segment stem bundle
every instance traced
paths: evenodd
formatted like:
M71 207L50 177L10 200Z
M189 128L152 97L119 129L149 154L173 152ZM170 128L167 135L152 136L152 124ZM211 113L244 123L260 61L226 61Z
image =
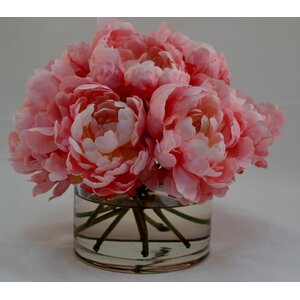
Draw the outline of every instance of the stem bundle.
M211 224L209 219L200 219L186 214L179 211L174 208L165 207L163 208L146 208L143 200L148 198L148 190L144 187L140 187L137 191L136 197L129 198L137 204L137 206L130 208L123 208L115 206L103 204L99 204L94 211L89 211L76 213L76 218L88 218L86 222L76 228L75 235L79 235L79 233L107 219L114 218L112 222L98 239L96 237L96 242L93 248L95 252L98 252L102 244L109 235L116 227L129 210L132 210L138 230L140 239L142 243L142 249L141 253L143 257L149 257L149 237L147 224L149 224L160 232L166 232L171 231L183 244L186 248L190 248L191 244L175 226L170 221L163 211L170 213L191 222L199 224L207 225ZM163 223L158 222L149 216L146 212L152 210Z

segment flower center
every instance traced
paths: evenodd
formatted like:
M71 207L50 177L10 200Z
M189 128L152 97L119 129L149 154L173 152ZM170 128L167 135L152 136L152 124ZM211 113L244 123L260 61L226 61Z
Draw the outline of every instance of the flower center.
M161 49L157 47L151 47L147 53L147 54L143 60L143 61L150 60L154 62L155 66L157 66L161 68L161 69L170 68L172 67L172 61L165 52Z

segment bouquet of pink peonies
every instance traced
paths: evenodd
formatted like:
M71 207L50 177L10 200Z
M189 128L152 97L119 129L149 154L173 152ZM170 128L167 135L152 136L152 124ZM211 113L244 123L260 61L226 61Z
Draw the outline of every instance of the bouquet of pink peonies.
M224 55L218 53L208 44L193 41L179 32L174 32L163 24L158 30L146 35L135 30L131 24L114 21L103 25L89 44L83 42L69 46L60 59L51 60L45 67L38 69L28 83L26 99L14 118L14 128L9 137L9 159L16 172L32 175L31 180L36 184L33 189L33 196L53 190L53 198L62 195L71 184L79 184L83 190L109 199L122 194L134 195L142 188L153 190L162 187L167 194L185 203L201 203L215 196L224 196L236 176L249 166L267 167L266 157L270 146L278 135L283 124L283 116L273 104L255 104L251 99L230 86L230 73Z

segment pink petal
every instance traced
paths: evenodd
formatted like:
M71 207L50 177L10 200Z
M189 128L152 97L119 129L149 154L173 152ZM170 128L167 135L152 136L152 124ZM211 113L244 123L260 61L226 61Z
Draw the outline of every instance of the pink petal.
M54 97L58 91L58 81L52 76L50 72L43 70L38 73L35 77L32 77L28 83L27 93L29 98L32 102L37 108L42 110L46 110L49 103Z
M149 154L147 150L143 150L145 151L140 151L133 165L131 166L130 171L132 174L137 175L143 171L147 166L149 162Z
M61 181L65 180L68 176L67 172L66 171L66 157L63 155L61 156L54 152L52 153L51 153L49 158L45 161L44 167L49 173L49 179L52 181Z
M96 47L93 52L90 59L90 71L91 77L102 84L108 86L117 92L121 89L124 84L124 76L121 62L118 50L111 48L106 48L100 45L101 46Z
M55 184L56 183L49 180L50 179L45 179L45 181L40 182L35 185L33 189L32 194L34 197L40 194L48 192Z
M250 165L251 164L251 160L253 156L255 149L253 143L253 141L248 137L241 137L235 147L229 150L228 157L232 157L237 159L241 167L246 167Z
M117 131L116 132L119 146L122 146L130 142L132 134L136 121L133 111L129 108L127 107L119 110L118 115Z
M71 133L72 137L76 140L80 140L83 133L83 128L89 124L91 122L92 118L92 114L94 111L94 104L89 104L86 109L77 114L73 123L71 127Z
M65 180L58 183L57 184L53 191L53 195L48 199L51 200L62 195L68 188L70 185L71 184L69 179L67 180Z
M177 161L176 156L175 158L174 154L170 152L179 146L179 142L178 138L174 135L174 132L170 130L166 130L160 143L157 144L154 152L156 160L165 168L171 168L175 166Z
M163 120L165 116L165 106L169 96L176 88L178 86L182 86L182 84L166 84L156 89L152 96L150 103L150 107L149 112L147 118L147 129L151 136L156 139L160 139L162 135L163 127Z
M28 146L33 152L40 154L50 153L53 151L57 149L57 145L55 143L54 137L53 128L31 128L33 129L28 129L25 133L25 139Z
M109 130L110 131L104 132L106 133L102 136L96 138L95 143L97 149L103 153L110 153L114 151L118 146L118 140L115 133L113 131Z
M181 119L176 123L175 128L175 133L179 136L183 138L183 140L187 140L193 137L196 133L195 127L193 126L193 122L192 118L188 117Z
M196 198L198 193L198 189L199 179L195 176L193 174L189 173L186 171L181 167L175 167L173 170L173 176L177 191L186 199L193 202Z
M143 132L144 132L146 119L146 114L145 110L144 105L141 99L137 97L128 97L126 100L127 105L135 112L136 118L137 119L134 126L134 129L131 135L131 142L134 147L138 142Z
M62 60L55 60L54 62L51 66L52 73L55 77L61 81L62 80L66 77L75 75L75 73L71 66L66 62Z

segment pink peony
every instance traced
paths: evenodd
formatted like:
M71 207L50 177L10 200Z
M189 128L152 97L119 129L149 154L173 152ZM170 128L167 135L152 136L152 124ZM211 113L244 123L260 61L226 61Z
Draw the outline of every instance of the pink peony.
M264 166L268 148L278 134L283 122L283 118L273 105L255 106L250 99L246 99L223 82L211 79L203 83L203 85L198 87L187 86L182 84L167 84L157 89L152 95L147 121L148 132L157 142L154 153L155 158L162 167L169 171L164 181L164 188L170 195L181 198L185 201L199 203L209 199L214 195L223 196L234 178L235 173L239 173L246 167L252 164Z
M69 47L60 60L51 61L43 68L36 70L35 75L28 81L27 97L20 109L15 115L14 120L15 131L10 134L9 141L10 154L9 159L17 172L28 174L35 173L30 179L37 184L32 191L34 196L48 191L55 186L52 197L59 197L68 187L72 183L72 179L66 167L66 161L68 153L68 136L72 119L69 113L69 107L70 103L61 97L65 82L73 79L81 82L85 80L80 77L85 77L89 70L88 64L89 46L83 42Z
M190 85L199 85L208 78L220 79L224 81L228 84L230 84L231 77L227 62L223 53L218 54L211 45L201 42L194 42L180 32L174 32L163 23L158 30L151 33L150 38L155 40L159 40L162 45L168 45L169 48L174 47L180 54L185 65L185 70L190 76Z
M153 142L148 138L143 138L145 122L145 112L142 100L137 97L128 97L124 102L120 101L119 97L108 88L99 84L86 84L78 87L74 90L73 97L78 99L72 109L74 113L74 121L71 127L71 134L69 141L71 146L67 161L68 170L82 182L82 186L87 190L102 196L112 196L118 194L130 193L141 184L138 176L148 165L152 160Z

